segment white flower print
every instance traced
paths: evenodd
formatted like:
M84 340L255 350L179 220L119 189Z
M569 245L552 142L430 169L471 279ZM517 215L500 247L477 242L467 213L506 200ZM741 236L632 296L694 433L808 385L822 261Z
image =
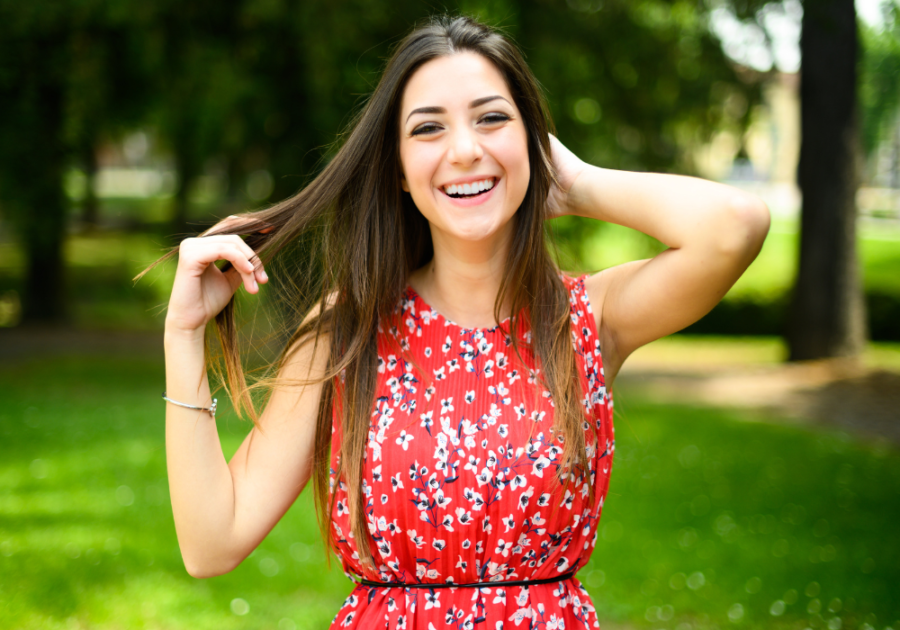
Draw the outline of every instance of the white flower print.
M408 450L408 443L413 440L413 435L407 434L405 430L402 430L396 441L397 444L401 445L404 451Z
M425 595L425 599L426 603L424 609L428 610L432 608L439 608L440 606L439 596L440 592L434 589L426 591Z
M471 390L466 392L465 397L465 401L467 404L471 404L475 399L475 390Z
M441 508L445 508L453 500L445 495L442 489L436 492L434 496L437 506Z
M530 619L532 616L532 612L530 608L519 608L508 620L513 621L516 626L520 626L526 618Z
M547 468L551 464L550 460L545 457L541 456L534 463L532 467L532 474L537 477L543 478L543 470Z
M460 507L456 509L456 519L460 525L467 525L471 523L472 519L471 512L467 511L464 507Z
M528 490L520 494L517 508L523 511L525 511L529 504L530 499L533 495L534 491L533 487L529 487Z
M453 398L452 396L441 400L441 413L444 414L454 411L454 408L452 402Z
M421 548L424 544L424 537L417 534L416 530L408 530L407 534L410 538L412 542L417 548Z
M503 382L499 382L496 387L492 386L488 388L490 393L501 396L506 396L509 392L508 388L506 388Z

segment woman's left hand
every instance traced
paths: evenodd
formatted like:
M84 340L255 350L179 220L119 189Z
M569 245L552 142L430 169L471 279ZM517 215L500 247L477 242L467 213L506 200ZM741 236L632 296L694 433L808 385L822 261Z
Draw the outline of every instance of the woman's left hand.
M552 133L550 139L552 164L557 178L557 183L552 185L547 201L551 218L562 216L575 213L571 202L572 198L570 194L577 179L586 169L588 165L580 159L559 141Z

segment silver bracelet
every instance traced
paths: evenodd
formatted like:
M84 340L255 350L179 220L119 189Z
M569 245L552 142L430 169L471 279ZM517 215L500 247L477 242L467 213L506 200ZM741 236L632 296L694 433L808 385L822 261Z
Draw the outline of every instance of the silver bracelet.
M217 399L213 398L212 403L210 407L205 407L195 406L180 402L167 397L165 390L162 394L163 399L168 402L184 408L209 412L208 413L214 420L217 406Z

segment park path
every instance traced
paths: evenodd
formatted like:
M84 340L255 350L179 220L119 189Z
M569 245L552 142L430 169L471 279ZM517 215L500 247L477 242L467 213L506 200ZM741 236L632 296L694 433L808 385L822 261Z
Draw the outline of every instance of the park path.
M795 363L772 361L747 361L738 356L730 359L726 354L711 358L701 353L684 352L676 361L670 352L660 351L651 345L636 352L626 363L618 377L617 386L629 396L644 396L654 402L667 403L697 404L754 410L766 421L783 421L833 427L864 438L888 442L900 447L900 370L894 365L868 366L859 361L836 360Z

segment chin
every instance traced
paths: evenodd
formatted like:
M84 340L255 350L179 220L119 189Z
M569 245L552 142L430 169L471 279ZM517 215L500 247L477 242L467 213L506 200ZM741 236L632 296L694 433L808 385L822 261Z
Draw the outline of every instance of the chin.
M458 222L452 229L448 231L448 235L467 242L481 242L493 239L503 234L511 228L509 220L502 222L498 220L485 220L481 221L472 221Z

